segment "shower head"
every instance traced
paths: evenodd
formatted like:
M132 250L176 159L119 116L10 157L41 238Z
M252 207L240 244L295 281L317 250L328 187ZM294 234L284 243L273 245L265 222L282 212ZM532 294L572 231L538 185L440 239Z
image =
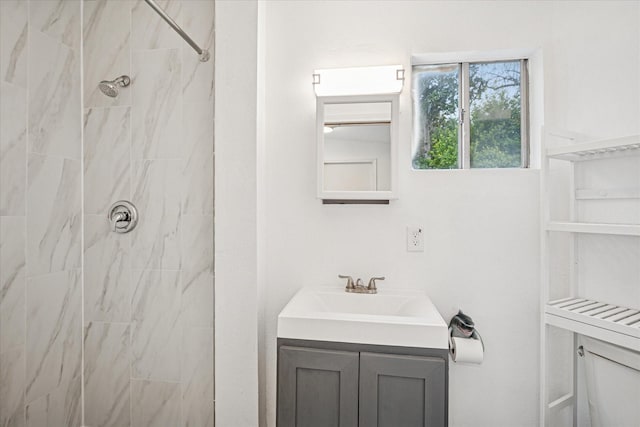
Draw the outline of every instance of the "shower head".
M99 83L99 89L106 95L113 98L117 97L119 93L119 87L125 87L129 86L130 82L129 76L124 75L110 81L104 80Z

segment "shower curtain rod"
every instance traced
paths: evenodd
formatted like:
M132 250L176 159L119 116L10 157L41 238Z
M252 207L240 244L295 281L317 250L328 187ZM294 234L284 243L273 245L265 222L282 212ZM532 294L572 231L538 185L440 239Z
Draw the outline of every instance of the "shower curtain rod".
M155 0L145 0L145 2L161 16L199 55L201 62L206 62L210 59L210 55L208 50L200 48L190 36L186 34L182 28L159 6L156 4Z

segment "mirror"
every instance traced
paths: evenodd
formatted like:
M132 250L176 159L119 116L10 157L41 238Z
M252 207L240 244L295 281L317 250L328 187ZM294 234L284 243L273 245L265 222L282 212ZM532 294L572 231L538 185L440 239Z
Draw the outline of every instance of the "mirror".
M318 98L318 187L319 197L325 200L389 200L394 196L395 144L394 131L397 125L397 96L393 95L372 96L322 97Z

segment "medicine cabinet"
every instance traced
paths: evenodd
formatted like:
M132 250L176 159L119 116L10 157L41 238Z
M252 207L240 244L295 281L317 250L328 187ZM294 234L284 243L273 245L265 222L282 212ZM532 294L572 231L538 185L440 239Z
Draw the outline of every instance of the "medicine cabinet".
M344 202L348 201L371 202L387 201L396 198L396 187L398 107L398 95L327 96L317 96L317 171L318 197L325 202Z

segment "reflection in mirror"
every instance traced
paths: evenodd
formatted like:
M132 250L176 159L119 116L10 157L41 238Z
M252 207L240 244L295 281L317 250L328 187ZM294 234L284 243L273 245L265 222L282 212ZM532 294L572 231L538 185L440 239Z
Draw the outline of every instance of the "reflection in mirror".
M391 102L386 102L325 104L324 109L323 176L322 187L324 191L391 191Z
M378 124L355 124L325 125L328 129L325 134L324 159L324 190L329 191L390 191L390 125L386 123Z

